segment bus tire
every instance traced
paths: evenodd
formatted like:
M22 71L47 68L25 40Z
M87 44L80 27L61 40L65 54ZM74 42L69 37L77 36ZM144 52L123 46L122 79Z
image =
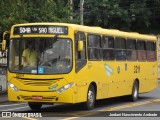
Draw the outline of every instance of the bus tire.
M85 111L86 110L90 110L94 109L96 96L95 97L96 93L95 95L95 90L92 84L89 86L89 88L87 94L87 100L84 104Z
M132 93L130 97L131 97L131 101L133 101L133 102L138 100L139 88L138 82L136 81L135 80L132 88Z
M42 103L34 102L28 102L29 107L33 110L37 110L41 109L42 105Z

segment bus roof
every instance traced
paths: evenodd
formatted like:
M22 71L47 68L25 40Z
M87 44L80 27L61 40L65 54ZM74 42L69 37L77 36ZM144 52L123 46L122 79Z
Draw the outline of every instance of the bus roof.
M51 25L64 26L68 26L72 27L75 31L83 31L89 33L100 34L104 35L121 37L130 38L136 39L149 40L157 40L157 37L153 35L140 34L136 32L128 32L122 31L115 29L105 29L100 27L96 27L95 25L95 27L80 25L76 24L64 23L51 23L46 22L42 23L33 23L17 24L12 26L12 27L19 26L29 26L36 25L34 26L41 25Z

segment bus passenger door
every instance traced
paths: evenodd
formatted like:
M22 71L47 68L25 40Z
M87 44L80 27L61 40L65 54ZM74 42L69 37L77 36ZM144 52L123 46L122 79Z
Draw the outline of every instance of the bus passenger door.
M86 98L85 94L87 90L86 86L87 84L86 85L87 81L87 74L88 76L87 72L88 72L86 68L87 68L86 65L87 62L86 57L86 37L84 33L82 32L76 32L75 35L75 68L76 76L75 78L77 86L77 93L76 102L83 102L87 99Z

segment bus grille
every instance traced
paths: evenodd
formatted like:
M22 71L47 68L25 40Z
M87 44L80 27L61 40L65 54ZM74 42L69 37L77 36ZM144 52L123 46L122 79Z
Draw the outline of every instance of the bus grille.
M40 79L41 80L37 79L28 79L30 80L24 79L20 79L19 81L25 85L36 86L48 86L52 85L58 81L61 79L42 79L44 80Z
M50 96L48 97L42 97L44 98L38 101L51 101L57 98L55 97L57 96ZM33 100L32 97L33 96L26 96L20 95L20 97L24 100Z

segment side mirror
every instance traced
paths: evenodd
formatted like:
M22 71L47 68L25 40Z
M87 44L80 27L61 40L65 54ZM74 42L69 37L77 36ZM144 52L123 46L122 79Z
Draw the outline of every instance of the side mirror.
M78 51L83 51L83 45L84 47L83 42L83 41L78 41Z
M2 51L5 51L6 49L6 40L3 40L2 43Z

